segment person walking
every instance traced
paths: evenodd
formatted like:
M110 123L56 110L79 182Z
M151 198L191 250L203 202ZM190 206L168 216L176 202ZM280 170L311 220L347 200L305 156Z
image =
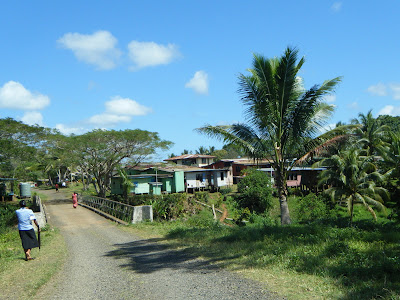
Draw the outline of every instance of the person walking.
M18 225L19 233L25 254L25 260L27 261L35 259L31 257L31 249L34 248L39 247L39 245L34 229L32 225L32 219L40 232L39 225L34 214L32 210L27 208L25 200L21 200L19 203L20 205L20 209L16 210L16 214L18 219Z
M72 195L72 200L74 209L75 208L77 208L78 204L78 195L75 191Z
M59 190L59 186L57 182L55 185L56 192L60 191Z

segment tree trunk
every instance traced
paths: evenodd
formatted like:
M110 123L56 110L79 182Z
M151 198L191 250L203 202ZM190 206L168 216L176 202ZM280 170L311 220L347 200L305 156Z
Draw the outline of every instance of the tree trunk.
M291 224L291 220L288 206L287 199L287 195L284 191L283 189L278 188L279 192L279 198L281 214L281 225L286 225Z
M287 189L285 177L285 172L279 168L277 168L276 176L276 184L278 191L278 196L280 204L281 218L281 225L287 225L291 224L291 220L287 200Z
M354 206L353 198L352 197L350 204L350 221L349 226L352 227L353 216L354 210L353 212Z

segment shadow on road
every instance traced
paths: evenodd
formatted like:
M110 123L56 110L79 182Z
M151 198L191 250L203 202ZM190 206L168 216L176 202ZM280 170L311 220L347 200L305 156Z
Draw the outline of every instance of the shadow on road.
M207 273L209 270L214 272L220 268L209 263L212 261L199 259L197 256L184 249L175 249L174 246L159 243L164 239L149 239L147 240L142 240L121 244L117 244L113 245L118 249L109 252L104 256L112 257L119 259L127 259L130 261L120 266L123 268L129 268L139 273L150 273L165 269L171 269L175 270L180 269L190 272L201 273Z

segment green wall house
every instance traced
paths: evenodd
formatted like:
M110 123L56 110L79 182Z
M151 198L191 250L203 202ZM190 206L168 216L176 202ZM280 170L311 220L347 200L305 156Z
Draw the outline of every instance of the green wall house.
M184 172L181 170L171 170L167 168L160 168L151 167L142 169L134 168L127 168L126 170L128 177L134 185L128 193L141 194L155 194L157 195L163 193L177 193L185 191L184 176ZM116 195L123 195L123 190L122 179L118 176L113 176L111 180L111 194Z

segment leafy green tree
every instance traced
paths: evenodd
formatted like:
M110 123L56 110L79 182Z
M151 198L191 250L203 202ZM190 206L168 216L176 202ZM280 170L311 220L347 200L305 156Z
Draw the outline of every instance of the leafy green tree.
M240 75L239 80L241 100L246 107L245 113L247 120L247 124L236 124L228 126L215 126L207 125L197 130L210 136L218 138L226 142L238 145L254 158L272 158L272 163L280 204L282 225L291 223L290 215L287 200L287 175L292 166L293 154L298 152L299 146L303 147L306 142L311 147L317 147L312 142L333 112L333 106L323 103L323 97L332 92L341 78L336 78L326 81L320 85L316 85L307 90L303 86L302 81L298 75L305 61L303 57L298 61L298 50L291 48L287 48L284 54L278 58L267 59L260 55L254 55L253 68L249 69L250 75Z
M27 180L37 176L37 171L34 167L40 160L43 155L46 151L46 139L52 132L52 130L38 126L31 126L15 120L11 118L0 119L0 172L3 177L16 177Z
M299 200L297 215L297 219L301 222L313 221L319 219L326 217L328 210L328 208L323 199L322 194L318 195L314 194L315 193L310 193Z
M343 151L338 154L322 160L313 166L325 166L328 168L320 173L320 177L319 184L329 186L324 192L331 197L332 200L337 202L342 205L346 205L349 211L350 217L350 225L352 225L353 219L354 205L358 204L362 204L372 215L376 220L376 214L372 207L381 210L385 208L383 204L384 200L388 199L388 190L378 185L383 182L384 178L377 170L372 157L360 156L360 149L353 148L349 150Z
M211 153L211 155L216 156L215 161L219 161L224 158L227 158L227 151L223 149L219 150L216 150Z
M99 197L104 197L110 188L111 177L119 164L125 160L129 159L137 163L141 162L145 159L154 154L160 149L164 150L168 150L172 143L168 141L159 139L158 133L135 129L137 130L125 130L121 131L109 130L95 130L82 135L73 137L72 142L74 146L70 153L75 156L75 160L80 162L79 167L88 174L94 176L94 186Z
M271 179L265 172L259 171L255 169L251 168L244 170L244 177L239 181L238 185L238 189L239 195L237 198L238 204L243 208L247 208L251 211L257 213L263 213L268 210L272 207L272 188L270 183Z
M384 125L388 126L391 132L400 132L400 116L378 115L377 119L380 124L380 125Z
M224 158L239 158L245 156L245 153L243 149L238 145L236 145L231 143L229 144L224 145L222 149L226 151L227 153Z

